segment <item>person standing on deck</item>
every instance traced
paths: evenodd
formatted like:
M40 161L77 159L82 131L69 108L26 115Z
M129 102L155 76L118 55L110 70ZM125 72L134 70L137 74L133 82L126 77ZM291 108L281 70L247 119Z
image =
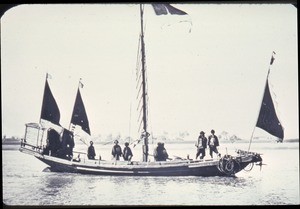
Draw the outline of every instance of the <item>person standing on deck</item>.
M206 155L205 150L207 147L207 138L205 137L205 133L202 131L201 131L197 141L195 145L197 148L196 159L197 159L199 155L201 160L202 159L206 156L204 155Z
M215 134L215 131L213 130L211 130L211 134L208 138L209 151L210 153L211 158L213 158L213 152L217 153L220 158L221 156L222 155L218 152L217 147L218 145L219 147L219 143L218 138Z
M88 159L95 159L96 154L95 151L93 144L92 140L91 142L90 140L90 146L88 148L88 155L87 153Z
M120 160L120 156L122 156L122 150L120 146L120 145L117 144L119 143L118 140L115 140L114 143L115 144L112 149L112 154L114 159L116 160Z
M125 161L130 161L133 155L130 146L129 148L129 143L127 142L126 141L125 146L123 150L123 157Z

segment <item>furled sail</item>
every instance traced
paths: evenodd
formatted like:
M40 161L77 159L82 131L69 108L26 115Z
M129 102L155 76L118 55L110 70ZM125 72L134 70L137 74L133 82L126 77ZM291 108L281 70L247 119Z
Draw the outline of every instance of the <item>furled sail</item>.
M60 122L59 124L60 118L60 112L58 106L52 93L48 83L47 78L46 79L44 93L43 101L42 106L41 112L41 116L40 118L51 122L55 124L60 126Z
M273 102L270 92L268 81L268 79L267 78L263 99L256 126L279 138L283 140L284 136L284 131L282 126L276 114L275 108Z
M72 124L81 126L82 130L91 135L89 125L89 123L84 105L80 92L79 87L77 93L77 94L73 110L71 121Z

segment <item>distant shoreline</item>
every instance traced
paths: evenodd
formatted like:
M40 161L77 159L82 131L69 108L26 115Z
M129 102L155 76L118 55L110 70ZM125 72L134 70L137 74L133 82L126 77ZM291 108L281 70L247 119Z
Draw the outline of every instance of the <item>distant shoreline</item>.
M18 150L20 146L20 140L13 139L15 140L7 140L3 142L2 143L2 150ZM190 141L190 140L188 141L162 141L166 144L192 144L196 142L194 141ZM229 144L227 143L237 144L248 143L249 141L244 140L240 140L238 141L233 142L229 141L220 141L220 143ZM263 139L264 140L260 140L256 139L251 142L253 143L276 143L276 141ZM287 139L283 141L282 144L287 143L299 143L299 139ZM97 142L94 144L104 144L108 142L106 142Z

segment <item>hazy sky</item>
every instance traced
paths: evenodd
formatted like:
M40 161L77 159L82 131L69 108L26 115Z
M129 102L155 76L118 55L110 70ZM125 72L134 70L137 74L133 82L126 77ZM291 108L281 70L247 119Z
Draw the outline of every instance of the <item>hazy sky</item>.
M270 79L271 89L276 95L278 115L285 129L285 138L299 138L297 26L297 10L293 5L285 4L172 4L177 8L187 12L189 16L156 16L149 3L145 8L145 28L146 60L149 91L149 129L155 135L164 131L175 134L184 131L189 131L191 139L196 138L201 130L207 133L213 128L217 134L225 131L249 140L257 119L272 51L276 52L275 61L271 69ZM132 114L137 111L134 103L135 93L135 73L140 27L139 4L105 4L39 5L29 4L15 7L7 11L1 19L1 66L2 136L23 136L26 122L39 122L46 73L52 74L49 84L60 109L62 126L69 127L71 115L80 77L85 87L81 91L89 119L92 136L103 135L109 133L127 135L133 131L136 121ZM256 128L255 135L266 134Z

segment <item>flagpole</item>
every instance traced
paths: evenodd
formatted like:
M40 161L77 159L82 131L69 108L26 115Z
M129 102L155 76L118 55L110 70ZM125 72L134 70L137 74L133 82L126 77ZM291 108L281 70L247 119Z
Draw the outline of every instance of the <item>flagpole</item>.
M260 111L264 96L266 87L267 85L269 75L270 71L270 68L273 63L274 59L273 54L277 54L273 51L271 56L271 60L269 66L266 79L265 84L265 86L261 101L260 106L260 110L259 108L257 119L251 135L249 144L248 151L249 152L253 137L253 136L256 126L259 116Z

